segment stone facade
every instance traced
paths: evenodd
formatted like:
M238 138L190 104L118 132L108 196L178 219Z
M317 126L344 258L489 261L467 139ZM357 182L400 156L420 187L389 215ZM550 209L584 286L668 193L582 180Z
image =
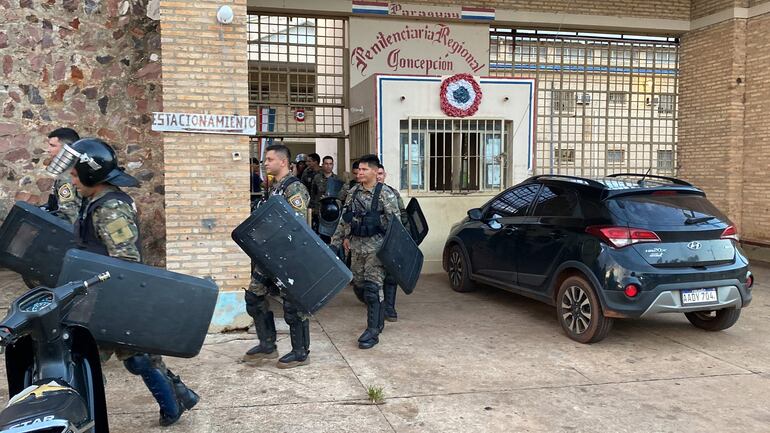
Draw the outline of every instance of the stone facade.
M53 181L43 173L47 152L46 134L57 127L73 127L83 136L99 136L117 148L121 164L142 181L142 187L128 191L137 202L141 215L145 257L149 264L163 265L165 257L163 151L159 134L150 133L151 111L162 111L162 101L159 22L148 19L143 2L124 0L45 0L0 0L0 64L2 68L0 95L2 114L0 118L0 218L5 216L15 199L37 203L46 200Z

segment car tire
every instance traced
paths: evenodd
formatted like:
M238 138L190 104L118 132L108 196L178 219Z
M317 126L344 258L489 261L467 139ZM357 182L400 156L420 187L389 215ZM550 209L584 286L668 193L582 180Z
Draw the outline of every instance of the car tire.
M593 286L583 278L578 276L571 276L564 280L558 290L556 301L557 315L558 320L568 337L575 341L586 344L599 342L607 336L613 324L613 319L604 317L601 304Z
M450 285L454 291L464 293L474 291L476 288L474 283L470 278L470 266L461 247L455 244L450 247L447 266Z
M727 329L734 325L740 317L741 310L736 308L728 308L726 309L707 311L685 313L686 318L696 327L708 331L719 331Z

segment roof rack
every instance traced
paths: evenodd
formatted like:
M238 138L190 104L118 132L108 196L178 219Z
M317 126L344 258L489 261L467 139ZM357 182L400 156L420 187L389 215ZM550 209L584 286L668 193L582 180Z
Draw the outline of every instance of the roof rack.
M550 178L558 180L561 179L565 180L578 181L587 185L598 187L603 189L607 186L595 180L591 179L573 176L556 174L545 174L543 175L537 175L529 178L533 180L542 179L546 179Z
M619 177L639 177L646 178L659 179L666 180L678 185L693 187L695 187L690 183L680 179L669 177L664 176L635 173L616 173L605 176L610 178Z

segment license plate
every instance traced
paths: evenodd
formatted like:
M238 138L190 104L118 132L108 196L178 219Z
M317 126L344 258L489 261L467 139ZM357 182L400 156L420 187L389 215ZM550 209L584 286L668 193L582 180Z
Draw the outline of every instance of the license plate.
M695 304L712 303L717 302L717 288L705 288L703 289L699 289L681 290L682 304L684 305Z

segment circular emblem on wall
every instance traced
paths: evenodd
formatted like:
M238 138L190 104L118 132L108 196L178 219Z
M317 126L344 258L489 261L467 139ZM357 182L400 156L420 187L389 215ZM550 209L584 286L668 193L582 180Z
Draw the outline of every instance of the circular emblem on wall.
M457 74L445 79L442 83L440 93L440 101L442 111L449 116L456 117L466 117L471 116L476 113L482 98L482 91L479 85L470 74Z
M303 122L305 119L305 110L300 108L299 108L295 110L295 120L299 122Z

